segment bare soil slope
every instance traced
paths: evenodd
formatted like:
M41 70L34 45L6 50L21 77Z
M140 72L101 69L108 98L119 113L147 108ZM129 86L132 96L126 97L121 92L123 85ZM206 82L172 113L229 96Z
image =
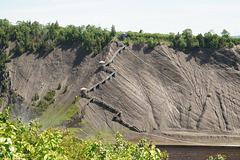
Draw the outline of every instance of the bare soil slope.
M71 107L75 97L80 95L84 96L81 92L82 87L88 88L84 97L77 101L78 111L66 120L62 119L56 124L62 126L80 128L77 133L82 136L86 136L100 131L108 133L113 133L118 130L134 133L138 132L147 133L151 130L156 135L166 132L168 134L184 131L191 132L203 132L221 134L240 134L240 92L239 88L240 84L240 73L239 69L240 55L240 48L214 50L206 49L198 49L184 53L165 46L158 46L153 49L149 49L145 46L139 46L131 45L128 47L124 46L120 43L112 42L97 56L83 52L80 45L76 44L70 47L58 47L52 52L46 55L36 54L25 54L18 58L14 58L12 62L9 66L11 81L11 87L20 95L25 99L22 104L14 109L17 114L23 117L27 120L29 119L28 109L30 105L32 96L38 92L41 98L49 89L56 89L61 81L62 86L61 90L57 92L55 103L49 107L42 117L43 121L58 113L64 107L64 111L57 117L64 115ZM99 67L99 60L103 60L107 63L103 68ZM63 88L68 85L68 91L63 94ZM52 125L48 121L47 126Z

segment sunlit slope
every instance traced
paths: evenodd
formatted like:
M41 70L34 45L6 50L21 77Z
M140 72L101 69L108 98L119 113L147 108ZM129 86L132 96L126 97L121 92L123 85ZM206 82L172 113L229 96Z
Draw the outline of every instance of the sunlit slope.
M35 108L31 105L34 94L38 93L42 99L44 95L49 89L56 90L55 102L49 106L40 118L45 126L59 126L73 128L79 128L76 133L88 135L100 131L108 133L112 133L118 130L128 131L132 130L136 132L148 132L151 130L156 133L173 130L186 131L193 131L224 132L239 133L240 124L239 122L240 102L238 98L240 95L239 88L240 84L239 63L239 48L213 50L209 49L197 49L184 53L165 46L157 46L153 49L148 49L147 46L137 46L135 45L125 46L120 43L113 42L104 48L102 52L96 56L85 52L81 48L77 43L70 47L59 47L49 54L44 55L30 54L31 55L24 54L18 58L14 58L9 66L11 81L11 87L20 95L24 98L24 103L20 104L21 109L15 107L14 111L25 119L29 119L29 108ZM83 97L80 89L84 87L89 92ZM99 63L102 59L106 64L101 68ZM57 90L59 83L61 83L61 89ZM76 100L76 96L82 96L82 98ZM64 91L67 85L67 92Z
M113 127L117 120L120 124L122 121L130 126L129 129L134 126L138 132L149 132L150 128L156 132L167 130L209 131L212 132L239 132L239 113L240 101L238 100L239 92L240 79L238 67L239 63L239 48L216 50L201 49L192 51L188 53L179 52L164 46L158 46L153 50L142 47L130 46L115 58L114 62L110 65L116 72L116 76L105 85L101 85L99 89L89 93L92 97L96 97L110 106L116 109L120 114L109 111L104 107L98 106L94 103L89 103L86 114L86 119L93 122L97 128L102 129L107 126ZM104 117L109 117L106 125L98 125L98 121L107 121ZM106 116L106 113L113 114L110 116Z

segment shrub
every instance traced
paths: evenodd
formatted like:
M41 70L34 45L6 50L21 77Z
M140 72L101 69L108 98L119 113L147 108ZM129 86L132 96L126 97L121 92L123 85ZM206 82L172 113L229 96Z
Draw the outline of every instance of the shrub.
M15 91L11 96L10 100L10 104L15 104L17 100L17 93Z
M63 92L64 93L66 93L68 89L68 86L65 86L65 88Z
M36 106L36 102L34 100L32 103L32 106Z
M211 96L210 92L207 96L207 97L211 97Z
M0 134L0 143L1 147L0 158L3 159L152 159L167 160L169 155L165 152L162 152L153 145L151 147L146 143L146 139L142 139L138 144L132 144L129 142L123 140L123 136L119 133L116 133L115 137L115 141L113 144L109 142L103 143L103 140L97 139L94 141L78 139L70 135L68 131L64 131L62 132L56 129L49 128L41 132L41 127L37 121L31 121L27 124L23 124L19 118L17 122L9 121L9 110L5 110L5 114L0 112L0 131L5 131Z
M58 86L57 90L60 90L61 88L61 81Z
M53 130L50 128L42 132L40 130L41 126L35 121L31 121L27 124L23 124L19 118L17 122L13 122L9 120L9 110L5 110L5 114L0 112L0 132L1 130L0 139L0 144L1 148L0 157L2 159L67 159L67 156L65 154L65 150L63 150L62 142L63 138L62 137L62 133L58 130Z
M44 96L44 98L40 100L33 110L34 113L32 114L36 116L41 116L42 114L47 108L50 104L54 103L55 100L54 97L56 93L56 91L54 90L49 90Z
M53 103L55 99L54 98L54 97L56 93L56 91L54 90L50 90L44 95L44 99L49 102L52 103Z
M73 100L73 104L75 104L79 101L81 97L80 96L76 96L74 102Z
M145 138L141 139L138 144L132 144L129 142L123 140L123 136L118 131L115 135L115 140L113 143L105 142L96 135L96 140L91 141L77 138L70 135L68 130L62 131L55 129L49 128L43 131L41 129L41 125L36 121L31 121L27 124L22 123L21 119L19 119L15 122L9 120L9 110L7 109L4 113L0 112L0 144L1 148L0 157L2 159L66 159L132 159L146 159L169 160L167 151L162 152L153 145L149 146ZM226 160L226 156L218 154L216 157L209 156L209 160Z
M192 105L190 103L188 111L191 111L192 109Z
M215 157L210 156L208 160L226 160L226 156L224 155L219 154Z
M39 100L40 97L39 97L38 93L35 93L34 98L33 96L32 101L36 101Z
M47 108L50 104L49 102L44 99L41 99L38 103L34 109L34 115L39 116L43 115L42 114Z
M234 43L232 42L231 42L228 44L229 48L233 48L234 47Z
M76 149L76 147L68 147L66 148L66 152L72 157L72 159L121 159L151 159L168 160L168 156L167 152L162 152L153 145L151 147L146 143L146 139L141 139L139 143L137 144L132 144L129 142L123 140L123 136L118 131L115 135L115 142L111 143L109 142L103 143L103 141L98 139L99 140L92 141L88 140L80 142L84 145L79 146L79 143L76 143L80 149ZM63 146L76 146L77 145L72 145L67 144ZM77 142L76 139L75 142Z

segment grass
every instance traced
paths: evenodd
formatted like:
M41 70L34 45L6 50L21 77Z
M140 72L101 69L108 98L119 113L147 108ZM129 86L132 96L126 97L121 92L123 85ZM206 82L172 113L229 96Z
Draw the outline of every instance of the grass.
M73 104L77 103L80 99L81 97L80 96L76 96L74 102L73 100Z
M82 135L82 133L87 135L87 134L83 129L79 128L68 128L68 129L70 133L70 135L76 136L79 135L80 132Z
M68 121L72 119L70 118L75 115L78 111L78 108L80 108L80 106L76 104L72 104L71 100L70 102L69 100L66 104L59 109L58 109L57 105L49 107L43 114L40 120L43 125L43 128L47 128L51 126L57 126L61 124L64 120ZM57 113L56 111L57 109Z

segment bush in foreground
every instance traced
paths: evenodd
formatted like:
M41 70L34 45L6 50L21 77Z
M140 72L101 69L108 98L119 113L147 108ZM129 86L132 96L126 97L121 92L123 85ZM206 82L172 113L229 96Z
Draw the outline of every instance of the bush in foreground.
M78 139L70 135L67 130L63 131L59 131L58 129L49 129L42 131L40 130L41 126L35 121L31 121L28 125L23 123L19 120L15 122L9 120L9 110L5 110L5 114L0 112L0 159L42 159L46 160L51 159L93 159L120 159L125 160L125 159L148 160L168 160L168 154L164 151L163 153L153 145L151 147L146 143L146 139L141 139L138 144L132 144L129 142L123 140L123 136L119 133L116 133L115 137L115 141L113 144L109 142L103 143L103 140L99 139L92 141L88 140ZM225 160L227 157L218 154L215 158L210 155L209 160Z
M49 129L42 131L40 130L41 126L35 121L31 121L28 125L23 123L19 120L15 122L9 120L9 112L7 109L4 113L0 113L0 159L143 159L150 159L167 160L169 155L165 152L162 152L154 146L149 147L147 144L145 139L143 139L137 144L132 144L126 141L123 141L123 137L120 133L116 133L115 138L114 144L109 142L103 143L103 141L98 139L99 140L94 141L78 139L70 135L68 131L64 131L62 132L57 129Z

